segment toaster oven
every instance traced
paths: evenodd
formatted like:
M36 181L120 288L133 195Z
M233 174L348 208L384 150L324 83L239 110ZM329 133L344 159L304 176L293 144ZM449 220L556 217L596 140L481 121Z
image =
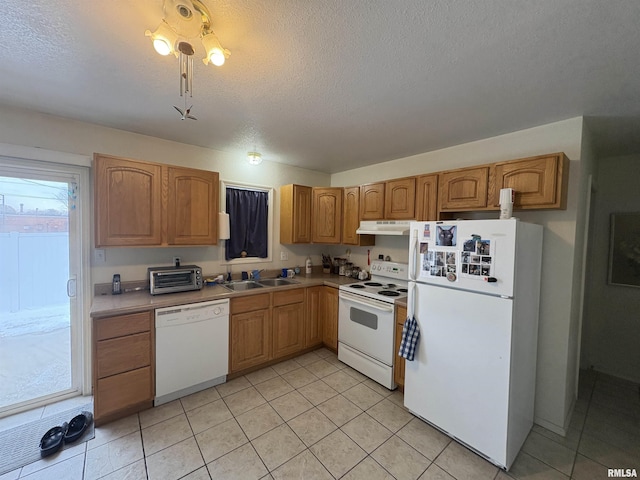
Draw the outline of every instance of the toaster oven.
M152 295L199 290L203 288L202 269L195 265L187 265L178 267L153 267L148 269L149 285L149 290Z

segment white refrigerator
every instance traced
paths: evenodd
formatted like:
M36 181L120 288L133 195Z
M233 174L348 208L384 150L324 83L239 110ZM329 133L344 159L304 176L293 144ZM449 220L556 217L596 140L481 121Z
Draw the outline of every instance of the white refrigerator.
M532 427L534 402L541 262L543 227L526 223L513 218L506 220L478 220L411 223L410 237L408 315L414 315L420 330L414 361L406 361L404 403L409 410L502 468L510 467Z

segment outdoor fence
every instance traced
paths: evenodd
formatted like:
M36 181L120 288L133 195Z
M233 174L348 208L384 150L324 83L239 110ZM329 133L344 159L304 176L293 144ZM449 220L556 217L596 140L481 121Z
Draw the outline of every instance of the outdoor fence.
M21 310L62 304L68 301L66 289L66 284L69 277L69 232L53 233L26 233L12 232L10 233L0 233L0 312L16 312Z

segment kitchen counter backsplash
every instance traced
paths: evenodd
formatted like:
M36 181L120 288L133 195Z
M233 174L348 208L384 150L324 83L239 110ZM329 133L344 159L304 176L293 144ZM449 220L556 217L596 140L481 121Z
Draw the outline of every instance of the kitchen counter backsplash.
M218 284L204 286L201 290L152 296L148 290L148 282L142 281L122 282L123 293L118 295L111 295L111 284L96 284L94 290L95 294L91 308L90 315L95 318L126 314L163 307L180 305L224 298L229 298L270 292L276 290L283 290L320 285L328 285L336 288L341 285L353 283L359 281L354 278L332 274L323 274L320 266L318 271L308 275L301 273L292 279L298 283L292 285L262 288L239 292L235 292ZM272 275L267 271L261 273L261 278L275 278L280 270L274 270ZM234 280L241 280L239 272L231 275Z

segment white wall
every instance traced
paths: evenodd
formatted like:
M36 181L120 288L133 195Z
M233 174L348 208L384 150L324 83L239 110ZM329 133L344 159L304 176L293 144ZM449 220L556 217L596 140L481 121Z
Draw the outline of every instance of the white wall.
M143 160L180 165L219 172L221 180L228 182L239 182L276 188L274 211L279 212L278 186L291 183L325 186L330 184L330 175L318 172L266 161L257 167L249 165L244 158L236 158L219 151L164 140L156 138L38 113L4 107L0 107L0 143L13 144L75 154L91 156L96 152ZM106 252L106 264L91 266L92 283L109 283L114 273L121 273L123 281L144 279L147 266L170 265L173 256L181 256L183 264L196 263L202 267L205 274L223 273L226 269L219 263L219 247L178 247L174 248L109 248ZM300 247L296 246L280 246L279 241L279 217L276 213L274 221L274 236L273 263L255 266L268 269L299 265L303 266L307 255L311 253L313 264L321 264L321 246ZM252 264L234 267L234 273L240 270L252 270ZM280 250L288 251L289 261L280 261ZM254 146L247 146L248 151Z
M361 168L334 174L331 178L331 186L348 186L381 180L562 151L570 158L570 171L568 205L566 210L556 211L517 212L516 216L525 221L542 224L545 228L544 235L542 276L535 411L536 422L559 433L566 429L575 392L574 373L568 374L567 369L571 367L570 355L575 354L574 349L576 331L572 327L576 313L572 307L572 300L575 290L573 275L575 264L578 209L583 197L581 186L581 155L583 122L581 117L555 123L379 164L374 168ZM391 253L392 260L406 258L408 240L394 239L381 241L377 236L377 245L371 252ZM366 248L352 248L352 258L356 264L366 264Z
M640 197L638 193L638 181L640 177L640 155L599 159L598 166L592 234L590 245L589 272L587 287L586 315L582 340L582 368L592 367L596 370L640 383L640 349L638 343L640 336L640 325L638 313L640 309L640 288L611 285L607 283L610 240L610 214L616 212L640 212Z

